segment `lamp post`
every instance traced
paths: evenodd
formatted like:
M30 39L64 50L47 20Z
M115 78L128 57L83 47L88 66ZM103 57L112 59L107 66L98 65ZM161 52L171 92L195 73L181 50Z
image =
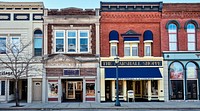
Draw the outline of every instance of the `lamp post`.
M115 106L122 106L120 105L119 96L119 90L118 77L118 70L119 56L117 54L116 57L114 59L116 66L116 99Z

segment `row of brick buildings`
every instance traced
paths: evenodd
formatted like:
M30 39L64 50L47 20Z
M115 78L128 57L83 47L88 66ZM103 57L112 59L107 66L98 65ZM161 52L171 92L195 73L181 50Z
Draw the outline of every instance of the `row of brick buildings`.
M49 102L53 101L60 102L81 102L94 101L98 102L115 101L116 95L115 96L116 88L115 84L116 76L116 66L113 59L118 55L120 60L118 69L119 75L119 99L122 101L129 101L128 96L128 90L134 90L135 101L158 101L181 100L200 100L200 82L199 69L200 61L199 56L200 44L199 46L200 38L199 26L200 20L200 3L174 3L152 2L100 2L100 9L91 10L91 9L68 8L62 9L46 9L42 2L23 2L19 3L13 2L1 2L0 7L0 43L6 43L15 40L21 40L24 42L31 41L32 43L28 50L32 52L33 56L40 58L47 58L42 62L33 63L43 70L41 73L35 72L30 72L30 76L21 78L20 83L20 99L25 100L29 103L35 101ZM0 101L6 102L14 99L14 83L12 77L5 74L10 71L6 69L1 69L0 86ZM5 56L7 50L0 44L0 57Z

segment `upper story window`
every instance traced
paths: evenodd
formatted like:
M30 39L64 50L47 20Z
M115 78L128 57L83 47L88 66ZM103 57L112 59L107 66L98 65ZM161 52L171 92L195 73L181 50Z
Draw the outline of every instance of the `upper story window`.
M57 50L54 52L59 52L76 53L88 53L89 51L89 30L56 30L55 33L55 44L56 42L55 48L56 46L55 50Z
M188 51L192 51L196 50L195 46L196 48L196 39L195 34L196 36L195 32L196 34L195 29L195 25L191 23L190 22L187 26L187 39L188 47Z
M0 37L0 54L6 54L6 41L7 41L6 37Z
M43 42L43 34L41 30L35 30L34 33L34 56L42 56L42 52Z
M16 36L15 34L10 34L10 36L0 36L0 54L13 53L17 53L20 49L20 36Z
M147 29L144 33L144 56L151 56L152 55L151 52L151 46L153 42L153 35L152 31L148 30Z
M20 41L19 37L12 37L11 40L12 47L11 45L12 49L13 54L14 53L17 53L19 51L20 47Z
M177 27L174 23L170 23L172 24L169 24L168 28L169 40L169 50L172 51L176 51L177 49Z
M114 56L118 55L118 47L119 35L117 31L113 30L114 31L111 31L109 35L110 47L110 56Z
M138 43L132 42L131 43L127 42L129 43L125 42L124 45L124 56L138 56Z

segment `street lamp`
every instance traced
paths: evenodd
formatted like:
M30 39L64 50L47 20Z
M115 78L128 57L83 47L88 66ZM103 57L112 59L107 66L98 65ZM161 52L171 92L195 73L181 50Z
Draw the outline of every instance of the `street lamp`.
M116 57L114 59L116 66L116 99L115 106L122 106L120 105L119 96L119 90L118 77L118 70L119 56L117 54Z

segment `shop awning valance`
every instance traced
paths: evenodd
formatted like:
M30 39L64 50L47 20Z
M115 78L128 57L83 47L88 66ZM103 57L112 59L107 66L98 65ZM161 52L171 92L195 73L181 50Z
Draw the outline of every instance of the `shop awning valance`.
M159 68L118 68L118 75L119 79L141 79L145 80L150 79L162 79L162 76L160 72ZM116 79L116 68L105 68L105 78L108 79Z

